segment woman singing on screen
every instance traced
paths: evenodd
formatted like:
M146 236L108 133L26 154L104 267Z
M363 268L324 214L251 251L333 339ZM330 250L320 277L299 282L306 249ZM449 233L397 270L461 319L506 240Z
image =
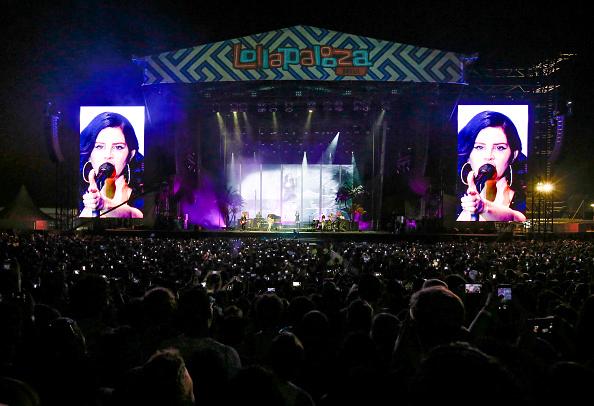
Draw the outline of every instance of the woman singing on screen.
M140 178L143 170L143 157L139 152L139 143L134 129L127 118L117 113L105 112L96 116L80 134L80 170L82 178L85 183L84 192L82 196L83 208L79 217L97 217L142 218L143 214L139 209L126 203L114 209L113 208L129 200L134 193L139 193L142 185ZM114 168L105 180L97 182L100 168Z
M526 157L521 153L522 147L520 138L514 123L506 116L498 112L484 111L474 116L460 132L458 138L458 168L460 180L465 185L465 193L460 199L460 207L457 221L469 221L477 219L481 221L525 221L525 195L521 177L525 172ZM487 164L492 165L495 169L492 179L487 181L484 188L479 192L475 183L480 168Z

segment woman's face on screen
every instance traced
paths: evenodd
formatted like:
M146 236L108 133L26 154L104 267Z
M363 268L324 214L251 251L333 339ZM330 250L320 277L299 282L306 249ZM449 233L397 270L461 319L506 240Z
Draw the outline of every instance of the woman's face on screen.
M90 158L90 162L96 172L100 165L107 162L111 163L115 167L117 176L121 176L130 156L130 151L127 145L122 129L118 127L107 127L100 131L97 137Z
M476 174L481 166L488 163L496 167L497 173L497 179L500 179L504 174L509 164L512 152L508 143L506 135L501 127L487 127L479 132L475 140L473 148L468 160L475 174Z

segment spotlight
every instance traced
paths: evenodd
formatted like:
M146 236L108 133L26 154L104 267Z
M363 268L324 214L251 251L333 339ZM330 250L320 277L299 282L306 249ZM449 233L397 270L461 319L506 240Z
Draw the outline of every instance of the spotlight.
M382 101L381 104L381 109L385 111L389 111L391 108L391 107L390 103L386 101Z
M238 104L236 103L231 103L230 106L230 111L234 113L237 113L238 111Z
M220 105L218 103L214 103L212 106L212 112L214 113L218 113L220 110Z
M315 110L316 105L315 101L308 101L307 104L308 111L311 113Z
M276 103L272 104L270 104L268 110L269 112L273 113L278 111L278 109Z

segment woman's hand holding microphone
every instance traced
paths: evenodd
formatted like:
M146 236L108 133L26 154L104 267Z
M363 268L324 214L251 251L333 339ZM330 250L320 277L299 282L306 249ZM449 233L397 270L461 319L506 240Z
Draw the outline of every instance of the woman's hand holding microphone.
M493 221L507 221L514 220L513 212L509 207L512 195L510 195L507 181L504 177L496 181L487 181L485 185L485 196L491 196L492 201L480 194L476 186L474 172L470 171L467 176L467 180L468 186L466 194L461 199L461 204L463 211L466 215L464 220L472 220L476 219L474 216L482 215L482 220Z
M95 216L98 216L101 210L108 210L115 206L114 205L113 200L107 197L104 190L100 191L96 181L96 176L94 170L91 170L88 175L89 185L87 192L82 196L85 209L89 209L93 212ZM107 187L104 189L108 189Z

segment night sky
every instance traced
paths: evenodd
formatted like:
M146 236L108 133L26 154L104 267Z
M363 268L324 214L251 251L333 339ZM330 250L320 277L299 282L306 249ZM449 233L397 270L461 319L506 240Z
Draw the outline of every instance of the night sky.
M573 116L567 119L567 132L563 151L554 171L566 199L594 200L594 171L592 154L594 150L592 65L588 58L593 34L585 18L591 13L579 8L572 8L570 2L541 2L537 5L518 5L511 1L509 8L496 1L487 6L474 2L449 1L442 4L410 5L417 2L396 2L390 6L370 5L364 1L340 11L340 2L331 7L315 3L282 2L268 7L243 5L214 1L215 6L205 6L205 1L175 2L127 1L125 6L99 1L49 2L4 0L0 18L2 74L0 80L0 207L11 200L21 184L25 184L38 206L51 207L55 201L55 176L43 133L44 107L48 100L54 101L63 114L64 135L78 137L78 108L81 104L94 105L115 101L122 104L141 103L140 73L130 62L132 55L141 56L278 29L301 24L391 41L469 54L478 52L482 64L506 66L525 65L561 51L579 55L562 76L562 99L573 101Z

